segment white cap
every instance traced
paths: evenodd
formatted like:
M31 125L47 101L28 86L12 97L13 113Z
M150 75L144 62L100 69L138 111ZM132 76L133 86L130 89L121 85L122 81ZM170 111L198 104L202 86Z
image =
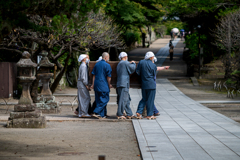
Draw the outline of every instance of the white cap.
M118 59L119 57L119 61L120 60L124 57L128 56L126 52L121 52L119 55Z
M148 59L152 57L155 57L154 53L150 51L145 54L145 59Z
M97 61L98 62L102 60L102 56L100 56Z
M78 61L80 62L85 58L88 56L85 54L81 54L79 57Z
M157 59L154 55L154 62L157 62Z

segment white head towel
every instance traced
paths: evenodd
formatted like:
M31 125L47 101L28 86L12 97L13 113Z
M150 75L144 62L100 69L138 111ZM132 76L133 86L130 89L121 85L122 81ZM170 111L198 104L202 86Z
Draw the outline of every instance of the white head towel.
M152 57L155 57L154 53L150 51L146 53L145 56L145 60L146 60Z
M121 52L119 55L118 59L119 57L119 61L120 60L124 57L128 56L126 52Z
M85 58L88 56L85 54L81 54L79 57L78 61L80 62Z
M157 62L157 58L155 56L154 58L154 62Z
M98 62L102 60L102 56L100 56L97 61Z

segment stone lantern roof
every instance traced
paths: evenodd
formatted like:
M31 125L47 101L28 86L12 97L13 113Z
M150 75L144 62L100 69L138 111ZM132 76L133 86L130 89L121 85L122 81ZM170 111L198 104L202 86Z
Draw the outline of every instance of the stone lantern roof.
M29 52L28 51L24 51L22 54L22 58L18 61L17 66L18 67L22 68L23 67L34 67L32 68L37 67L37 64L32 62L30 58L31 56Z
M40 67L54 67L54 64L49 61L48 56L47 58L48 52L47 51L43 51L39 54L43 57L42 58L39 64Z

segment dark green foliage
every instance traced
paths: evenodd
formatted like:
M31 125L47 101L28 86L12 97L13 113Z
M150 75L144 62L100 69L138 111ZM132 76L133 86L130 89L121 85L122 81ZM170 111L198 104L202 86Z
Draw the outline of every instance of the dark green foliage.
M159 0L109 0L104 7L106 13L114 19L116 24L122 29L123 33L125 33L123 36L126 41L125 42L129 45L133 39L133 35L126 35L125 31L126 32L130 29L140 29L140 30L144 35L142 28L143 27L150 26L158 21L163 14L161 2L163 2ZM128 37L131 36L132 38Z
M27 29L29 29L44 30L40 27L29 23L27 17L28 14L33 15L39 15L40 17L44 16L53 17L59 15L64 15L68 18L70 19L72 18L76 20L74 22L78 23L79 20L83 21L86 20L85 16L89 11L94 10L92 11L97 11L101 5L105 0L98 0L94 1L90 0L53 0L55 1L45 0L40 1L38 0L8 0L6 1L0 1L0 40L6 35L8 35L12 28L19 27ZM78 17L83 17L82 19Z
M140 35L141 37L140 33L136 32L131 32L127 31L127 32L123 34L123 37L125 42L127 46L129 46L136 42L140 42L141 38Z

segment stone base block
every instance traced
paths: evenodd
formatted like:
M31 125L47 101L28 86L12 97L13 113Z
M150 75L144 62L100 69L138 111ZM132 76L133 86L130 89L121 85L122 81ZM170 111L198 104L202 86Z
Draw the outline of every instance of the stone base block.
M38 97L37 100L38 103L48 103L55 102L55 96L41 96L43 97Z
M10 115L9 119L15 119L24 118L25 114L25 112L11 112Z
M29 111L29 112L37 110L36 109L36 105L34 104L22 105L24 104L17 104L19 105L15 105L14 108L14 112L24 112Z
M9 120L7 123L7 127L10 128L45 128L46 126L46 120L45 116L40 116L42 117L34 118L24 118Z
M38 118L42 116L42 111L38 110L37 110L33 112L25 112L24 118Z
M55 96L48 96L50 97L45 96L45 103L48 103L55 102Z
M42 112L38 110L36 110L32 112L11 112L10 115L9 120L23 118L37 118L41 116L42 116Z
M43 112L41 113L61 113L61 106L60 108L58 102L52 102L50 103L36 103L36 108L41 111Z

